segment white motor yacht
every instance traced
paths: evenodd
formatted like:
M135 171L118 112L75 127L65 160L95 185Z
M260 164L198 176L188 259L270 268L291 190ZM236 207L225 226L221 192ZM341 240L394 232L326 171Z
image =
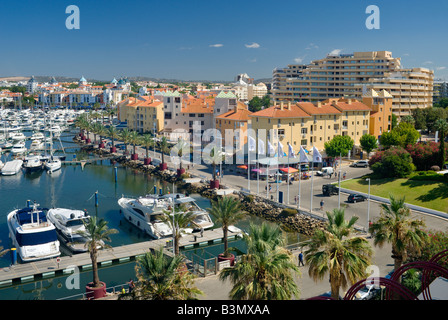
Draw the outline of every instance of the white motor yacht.
M25 143L23 142L19 142L15 144L14 144L10 150L11 153L15 155L18 154L22 154L27 152L27 148L25 147Z
M47 209L38 207L35 203L32 207L28 207L11 211L7 216L7 222L11 239L14 247L16 248L21 261L26 262L52 258L60 256L60 245L54 225L47 220L46 213Z
M35 156L31 157L30 157L24 162L23 166L27 172L33 172L43 170L43 164L38 155Z
M36 139L34 140L33 140L29 148L31 150L44 150L45 148L45 146L42 140Z
M52 222L55 226L57 231L59 240L69 248L73 253L86 252L85 242L89 240L78 233L85 231L84 222L87 222L89 218L87 212L80 210L75 210L64 208L53 208L48 210L47 215L48 220Z
M127 221L131 223L147 233L152 237L158 239L172 235L172 231L169 225L160 218L166 212L170 212L173 206L184 206L184 211L193 211L195 218L192 226L183 230L186 234L203 229L204 230L213 227L213 223L207 211L203 210L198 206L193 198L180 194L170 194L166 195L148 195L137 198L129 198L123 197L117 200Z
M48 161L46 161L44 165L46 170L50 173L51 173L60 169L61 169L62 164L60 159L52 156Z
M43 133L41 132L36 132L32 134L30 138L32 139L30 140L43 140L45 137Z

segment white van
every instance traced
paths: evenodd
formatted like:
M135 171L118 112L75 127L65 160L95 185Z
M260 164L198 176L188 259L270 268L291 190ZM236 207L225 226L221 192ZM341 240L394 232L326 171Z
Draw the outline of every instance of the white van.
M317 175L322 176L326 176L334 173L334 171L333 167L326 167L322 168L322 170L317 172Z

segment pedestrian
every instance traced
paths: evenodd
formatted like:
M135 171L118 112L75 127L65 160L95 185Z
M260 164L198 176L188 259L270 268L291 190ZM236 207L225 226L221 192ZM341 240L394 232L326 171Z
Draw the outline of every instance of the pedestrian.
M332 177L332 173L329 174L330 180Z
M346 172L344 172L343 175L343 180L347 179L346 178Z
M297 206L297 202L298 198L297 200L297 194L294 198L295 203Z
M129 287L129 292L130 294L133 290L135 286L135 285L132 279L130 279L128 287Z
M321 200L320 205L320 210L323 211L324 204L324 200Z
M304 265L303 259L303 255L302 251L301 251L298 256L298 260L299 260L298 266L302 265L303 267Z
M203 235L204 230L202 226L201 228L200 232L201 236L202 239Z
M124 294L126 294L126 292L123 286L121 289L121 293Z

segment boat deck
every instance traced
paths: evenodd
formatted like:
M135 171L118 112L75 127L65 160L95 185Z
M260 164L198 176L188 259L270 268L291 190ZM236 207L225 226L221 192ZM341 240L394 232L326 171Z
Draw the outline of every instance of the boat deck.
M72 273L75 267L80 268L82 272L92 267L89 252L84 253L74 254L71 256L61 256L58 263L56 258L12 265L8 267L0 269L0 286L6 286L25 282L54 277L58 275L68 274ZM104 266L119 262L127 262L152 250L157 250L161 247L165 248L164 252L169 255L172 255L172 244L172 238L165 238L148 241L114 247L110 249L101 250L98 256L98 262L99 266ZM221 228L217 228L213 230L204 230L202 238L199 232L185 235L180 239L180 248L188 249L197 246L205 246L221 242L223 237L223 233ZM229 231L228 238L231 239L237 238L238 234Z

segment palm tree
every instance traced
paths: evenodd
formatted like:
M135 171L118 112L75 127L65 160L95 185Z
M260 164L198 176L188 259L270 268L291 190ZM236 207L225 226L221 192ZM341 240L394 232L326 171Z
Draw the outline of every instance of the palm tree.
M182 158L184 155L184 151L190 147L189 143L182 139L179 139L176 145L172 148L171 153L171 154L175 153L178 158L179 156L179 173L183 173L182 166Z
M123 142L125 145L125 154L127 154L127 147L128 145L131 132L129 129L125 128L121 131L120 136L120 138Z
M244 235L243 238L247 245L247 253L241 256L241 261L236 263L234 267L224 268L219 275L221 281L228 279L232 282L233 286L228 296L233 300L288 300L299 296L299 290L294 280L294 275L299 275L300 273L291 253L283 247L284 243L284 239L278 226L263 223L262 226L250 225L249 235Z
M439 147L439 160L440 168L443 168L443 164L444 165L446 160L445 155L445 137L448 133L448 122L443 119L439 119L435 121L434 125L435 131L436 129L439 133L440 144Z
M140 140L140 136L138 132L136 131L131 131L129 137L129 143L133 145L133 150L132 159L135 160L137 159L136 148L136 147Z
M241 204L236 198L229 196L224 196L216 201L212 201L212 206L206 209L208 213L214 217L216 223L221 224L223 232L224 252L223 257L227 258L232 257L228 250L228 227L233 224L242 219L245 215L245 213L242 209Z
M213 181L216 181L216 165L220 163L222 160L223 154L221 150L219 150L217 146L214 146L211 150L210 154L210 158L212 163L213 173Z
M159 148L161 153L162 160L162 164L161 165L162 169L165 169L166 167L164 155L169 151L168 142L166 138L167 137L162 137L159 144Z
M114 126L111 125L108 129L108 133L107 133L110 138L111 138L112 142L111 152L115 152L116 151L115 146L115 139L119 138L119 133L118 129Z
M140 143L145 147L146 153L146 158L149 159L149 148L153 143L153 137L149 134L145 134L140 137Z
M307 264L309 264L309 274L315 281L322 280L328 272L330 277L331 295L333 299L339 299L339 288L346 288L348 283L353 284L366 277L366 269L371 263L371 258L373 251L369 243L364 237L352 236L354 229L354 225L359 217L352 217L349 221L345 221L345 213L343 209L334 209L333 212L327 212L328 223L325 229L317 229L309 241L304 242L308 247L304 254Z
M85 227L85 231L78 231L78 234L88 239L85 244L85 246L89 252L92 263L93 279L93 286L91 287L97 288L102 286L99 279L98 274L97 258L99 249L107 248L111 248L111 246L105 243L111 241L110 236L111 235L119 232L115 229L110 229L107 227L107 223L104 219L100 219L97 223L97 219L94 215L87 220L88 221L83 221Z
M152 253L147 253L143 256L137 258L136 273L139 280L135 288L132 293L134 300L189 300L196 299L196 296L204 293L192 285L194 277L191 273L182 271L183 265L183 257L178 255L170 257L163 253L163 247L159 250Z
M394 260L394 267L396 271L407 258L411 250L419 254L426 243L428 239L428 234L424 231L425 225L424 221L419 219L411 219L411 214L410 209L406 206L404 197L397 199L390 194L390 204L381 204L381 210L380 217L370 225L369 232L374 236L374 244L382 247L386 242L392 244L392 257Z
M160 217L162 221L169 225L173 233L174 243L174 251L175 255L179 255L179 246L180 248L179 242L181 237L184 232L184 229L192 225L194 220L194 212L190 211L186 211L185 207L181 205L177 206L174 206L174 213L172 208L163 211L164 214Z

